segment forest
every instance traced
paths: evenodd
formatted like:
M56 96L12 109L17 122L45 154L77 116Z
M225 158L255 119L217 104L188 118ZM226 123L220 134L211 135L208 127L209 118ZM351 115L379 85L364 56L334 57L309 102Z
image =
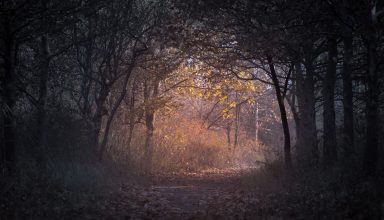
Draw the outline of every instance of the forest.
M1 0L0 5L0 219L384 219L384 2L379 0L190 0Z

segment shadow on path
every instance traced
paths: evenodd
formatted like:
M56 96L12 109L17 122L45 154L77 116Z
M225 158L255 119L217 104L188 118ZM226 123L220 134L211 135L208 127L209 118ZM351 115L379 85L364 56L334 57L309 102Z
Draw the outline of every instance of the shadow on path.
M217 199L225 194L239 190L241 186L241 175L248 170L232 169L227 169L223 170L211 170L198 173L186 173L161 176L155 176L151 189L167 201L169 205L179 212L186 214L206 212L209 206L209 202Z

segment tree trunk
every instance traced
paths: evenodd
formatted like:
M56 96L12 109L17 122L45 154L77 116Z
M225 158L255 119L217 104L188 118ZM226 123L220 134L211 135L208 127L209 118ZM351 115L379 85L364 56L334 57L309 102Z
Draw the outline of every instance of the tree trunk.
M230 149L231 145L231 125L232 124L228 123L226 129L227 143L228 148Z
M14 37L11 33L10 21L8 17L5 17L4 22L4 31L6 35L4 45L5 49L4 54L4 77L2 80L3 89L2 93L2 97L4 101L5 106L3 106L2 114L3 116L3 130L4 162L5 171L6 175L13 175L15 171L16 160L15 139L15 119L13 114L13 110L15 103L15 87L14 83L15 71L15 62L17 50L16 43Z
M272 59L272 57L267 56L269 57L267 57L271 75L271 77L275 90L279 108L280 112L281 119L284 135L284 153L285 165L286 169L290 170L292 166L291 155L291 154L290 133L288 123L287 115L284 103L283 96L282 96L279 83Z
M335 38L331 37L328 40L328 65L326 74L323 80L323 89L322 91L324 100L323 107L323 124L324 128L323 145L323 158L324 166L332 166L336 162L337 158L337 146L336 137L335 114L334 95L336 76L337 54L337 43Z
M151 173L152 169L152 160L154 140L154 134L155 126L154 128L155 115L155 111L153 108L153 106L149 106L148 100L149 101L154 98L156 98L158 94L159 80L155 79L153 83L152 88L148 87L147 82L148 81L145 82L144 95L145 100L146 104L145 113L146 137L145 142L145 153L144 158L146 163L144 168L146 173ZM151 95L151 91L152 89L152 93Z
M351 65L353 54L352 34L349 29L345 34L343 39L344 45L344 58L342 75L343 83L343 115L344 119L343 130L344 149L346 158L350 158L353 154L355 150L354 147L354 137L353 102L352 77L352 70Z
M99 159L102 160L104 154L106 149L106 144L107 146L111 126L115 115L123 100L127 92L127 87L133 68L134 63L135 62L131 63L129 68L127 71L122 84L122 89L120 94L117 99L113 105L107 120L102 140L100 147L99 155Z
M378 67L377 54L376 47L377 49L376 36L375 30L372 23L370 29L372 29L368 35L367 44L367 60L368 68L367 75L366 114L367 127L365 152L364 157L364 174L368 176L373 176L376 171L378 156L378 130L379 128L378 123L379 119L378 115L379 101L379 80L377 67Z
M47 165L46 157L47 149L47 139L46 135L47 117L46 107L47 99L47 86L49 75L49 69L50 57L48 37L46 21L46 16L42 16L41 21L41 27L44 32L40 39L40 55L39 82L39 94L37 102L37 116L36 114L37 124L36 137L37 141L34 154L37 166L40 172L39 172L43 177L46 173ZM45 13L47 10L47 0L41 0L41 10Z
M46 131L45 131L47 123L46 111L47 91L47 85L49 74L49 57L48 40L46 36L41 36L41 59L40 68L39 91L39 96L37 106L37 136L36 134L37 140L37 145L34 152L37 165L41 172L44 174L46 170L46 159L45 155L46 151Z
M315 89L314 72L313 68L312 63L306 65L306 70L307 76L305 82L305 91L308 92L305 96L305 103L309 106L305 106L305 113L306 117L302 120L304 127L302 130L308 129L308 133L304 134L306 141L304 142L309 144L310 155L310 159L313 159L313 164L315 167L318 163L319 155L317 141L316 117L315 106Z
M291 111L295 123L296 141L295 145L298 146L298 138L300 135L300 122L299 113L297 109L297 102L296 98L297 94L297 81L292 81L293 85L292 86L290 95L286 96L286 99ZM293 75L295 79L296 77L296 71L293 71ZM296 66L295 68L297 68Z
M151 173L152 167L152 162L153 146L154 126L154 114L152 113L146 113L145 118L146 131L145 148L145 156L144 154L145 161L145 165L144 169L146 173Z
M291 112L292 113L295 124L296 140L296 147L298 143L298 138L300 135L300 123L299 112L297 111L296 104L296 94L292 94L292 98L290 101L287 97L287 102L288 102L290 106Z
M259 104L260 103L256 102L255 118L255 140L256 146L254 147L258 147L259 146L258 142L259 144Z
M234 137L234 150L236 149L239 143L239 134L240 118L240 112L241 108L240 104L236 104L235 111L235 120ZM238 101L237 99L238 95L236 92L236 101Z
M300 118L299 121L299 131L297 147L297 155L299 164L305 167L311 167L316 166L318 159L317 137L316 130L315 100L314 89L314 74L312 65L313 64L309 61L305 63L306 73L304 74L300 63L296 64L297 92L298 106Z
M90 140L90 144L92 148L97 155L97 152L100 148L99 142L99 138L102 125L102 119L105 114L106 114L106 110L104 104L109 94L109 87L107 86L102 86L102 87L96 101L96 109L92 117L91 133Z
M131 93L131 95L129 101L129 130L127 140L127 152L128 158L130 161L131 153L131 144L133 136L133 133L135 125L135 102L136 88L136 84L135 80L132 80Z

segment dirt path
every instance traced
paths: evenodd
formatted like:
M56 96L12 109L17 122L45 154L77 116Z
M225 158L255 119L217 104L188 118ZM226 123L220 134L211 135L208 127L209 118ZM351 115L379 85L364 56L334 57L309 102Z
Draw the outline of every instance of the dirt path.
M189 173L155 176L149 185L132 187L127 187L117 194L119 198L109 205L112 209L110 213L116 219L118 215L122 219L206 219L220 219L228 219L228 213L237 215L237 213L244 213L245 202L243 201L246 197L241 186L241 177L248 171L236 169L229 169L225 170L214 170L197 173ZM245 219L240 217L234 219Z
M159 193L161 197L167 200L170 206L178 210L182 213L192 213L203 212L207 207L209 201L222 195L225 193L232 192L239 189L240 185L240 170L229 169L227 170L218 170L199 173L189 173L170 176L163 176L158 178L151 187L152 191Z
M77 194L53 187L47 188L37 185L27 191L8 191L9 195L0 198L0 219L129 219L133 220L150 219L180 220L187 219L289 219L350 219L354 217L361 219L365 216L371 216L378 211L366 205L376 205L371 200L377 194L367 195L367 191L356 192L354 187L351 192L345 190L337 194L327 189L307 188L302 185L284 185L284 189L276 186L273 191L264 189L274 186L272 181L267 182L266 188L256 184L248 185L249 181L262 181L259 176L249 176L246 170L217 170L209 172L193 173L188 173L154 177L152 181L145 181L126 184L119 189L104 195ZM372 217L366 219L379 219ZM376 200L383 204L382 200Z

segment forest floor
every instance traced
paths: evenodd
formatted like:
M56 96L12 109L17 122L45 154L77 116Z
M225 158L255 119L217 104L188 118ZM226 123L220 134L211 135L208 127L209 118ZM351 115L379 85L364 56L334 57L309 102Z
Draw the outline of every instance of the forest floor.
M373 188L383 188L370 183L355 184L351 182L350 187L332 182L320 184L316 186L304 183L281 181L277 179L273 181L267 181L254 173L260 171L252 169L226 169L224 170L212 170L195 173L183 173L153 176L148 180L141 183L132 183L124 185L121 189L103 196L93 196L85 193L80 197L78 193L54 188L43 188L39 186L31 186L26 189L8 189L7 192L3 191L0 200L0 219L168 219L172 220L187 219L381 219L384 215L384 201L382 195Z
M128 200L136 195L138 199L134 205L130 204L133 208L129 214L124 216L130 219L244 219L244 216L245 202L240 200L245 199L244 195L245 191L242 184L242 178L245 173L251 172L251 169L228 169L220 170L214 169L196 173L192 172L153 176L149 182L143 187L127 186L122 189L123 194L126 194ZM228 212L234 213L239 212L234 216L227 216ZM236 208L242 211L236 210Z
M190 172L156 175L139 183L135 182L124 185L120 190L101 196L94 196L88 193L73 192L52 186L47 186L37 183L26 188L15 186L2 192L3 196L0 200L0 220L5 219L244 219L245 205L251 200L246 196L241 182L244 174L252 171L248 169L228 169L222 170L214 169L196 173Z
M240 197L244 190L242 187L242 174L243 174L252 170L230 169L223 170L209 170L197 173L183 173L179 174L155 177L151 186L150 189L159 195L161 199L165 200L167 204L174 212L175 217L192 218L198 218L207 217L221 207L216 207L218 201L231 201L231 195L238 194ZM225 207L230 209L232 207Z

